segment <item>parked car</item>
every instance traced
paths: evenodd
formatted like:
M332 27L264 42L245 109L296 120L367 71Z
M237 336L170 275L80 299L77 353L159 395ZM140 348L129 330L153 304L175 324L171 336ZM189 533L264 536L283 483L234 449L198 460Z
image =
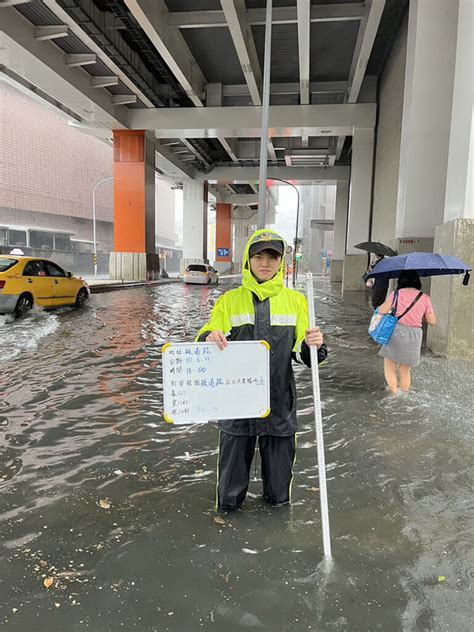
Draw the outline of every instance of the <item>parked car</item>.
M10 255L0 255L0 314L13 314L17 318L22 316L35 305L40 306L47 309L71 305L78 307L82 306L88 299L90 295L90 291L86 282L63 270L59 265L47 259L9 254Z
M218 271L208 264L189 264L184 272L183 279L184 283L189 284L202 284L209 285L218 283Z

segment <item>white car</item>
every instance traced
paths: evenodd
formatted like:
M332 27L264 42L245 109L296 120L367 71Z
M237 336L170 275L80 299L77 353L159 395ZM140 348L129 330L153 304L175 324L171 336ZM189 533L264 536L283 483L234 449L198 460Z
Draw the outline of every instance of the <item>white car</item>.
M189 284L200 284L209 285L218 283L218 271L208 264L189 264L184 272L183 279L184 283Z

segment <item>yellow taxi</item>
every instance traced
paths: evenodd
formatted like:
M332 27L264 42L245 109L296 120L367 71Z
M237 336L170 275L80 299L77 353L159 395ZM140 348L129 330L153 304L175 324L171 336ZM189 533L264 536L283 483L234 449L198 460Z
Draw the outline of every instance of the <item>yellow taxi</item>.
M8 255L0 255L0 314L12 314L16 317L20 317L35 305L48 309L71 305L80 307L87 301L90 295L89 287L86 282L65 271L57 264L47 259L10 254Z

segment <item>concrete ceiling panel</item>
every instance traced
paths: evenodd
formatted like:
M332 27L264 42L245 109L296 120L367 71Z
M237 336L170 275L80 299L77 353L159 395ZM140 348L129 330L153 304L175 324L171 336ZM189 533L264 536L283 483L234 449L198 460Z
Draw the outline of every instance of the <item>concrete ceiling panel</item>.
M235 83L240 84L245 83L244 75L235 50L229 30L225 28L186 29L182 31L183 36L187 44L191 49L197 62L208 82L213 83Z
M343 81L348 79L355 45L357 40L359 25L359 21L340 21L342 22L312 23L310 31L310 57L311 61L310 76L310 81Z
M272 59L271 74L271 82L276 83L281 83L292 82L299 79L298 46L298 33L297 24L274 24L272 27L272 48L271 55ZM253 26L252 31L261 68L263 68L264 58L264 50L265 26Z
M35 27L28 22L13 8L3 7L1 11L0 36L0 63L26 81L61 103L84 119L106 128L123 128L121 115L125 108L113 106L111 96L105 91L95 89L91 86L90 77L81 67L67 67L66 56L53 42L38 42L35 38Z

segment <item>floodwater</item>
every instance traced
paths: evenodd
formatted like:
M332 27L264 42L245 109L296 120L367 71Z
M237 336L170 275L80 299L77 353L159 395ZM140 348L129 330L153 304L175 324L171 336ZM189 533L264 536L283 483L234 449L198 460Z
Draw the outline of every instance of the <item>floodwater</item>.
M394 398L384 390L381 359L365 332L370 313L365 297L342 298L326 279L315 279L316 310L330 349L329 363L320 370L324 420L333 563L323 562L310 371L296 367L299 390L299 431L292 506L275 510L261 501L257 467L246 504L238 512L219 517L213 511L218 430L212 424L188 428L167 426L161 419L162 403L160 348L166 340L191 340L218 296L235 281L214 288L167 285L95 295L82 311L65 309L55 313L34 312L20 322L0 317L0 630L28 632L196 631L347 632L466 632L474 629L473 611L474 556L472 414L473 364L426 355L414 374L412 393Z

